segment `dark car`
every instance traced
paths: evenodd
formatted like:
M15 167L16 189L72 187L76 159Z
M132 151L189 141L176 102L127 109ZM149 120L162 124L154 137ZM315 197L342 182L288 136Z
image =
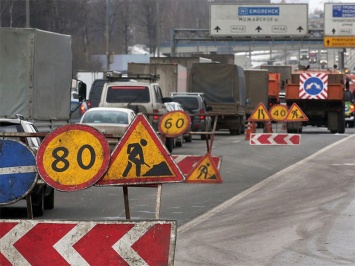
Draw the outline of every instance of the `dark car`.
M172 101L180 103L183 107L191 116L191 132L212 132L212 118L206 114L209 111L211 111L211 108L207 106L205 101L203 97L203 93L194 93L184 92L178 93L176 92L171 94ZM205 139L209 135L201 134L201 139Z
M39 178L35 186L31 191L31 196L33 215L36 216L42 216L45 209L54 209L54 189L48 185L40 178ZM38 132L35 126L31 122L23 120L21 116L18 115L18 118L14 119L10 119L0 118L0 132L11 133L21 132L32 133L36 133ZM18 138L20 137L7 137L7 138L16 140L20 140L24 142L36 154L41 142L40 138L34 137Z
M88 106L89 108L98 107L100 101L103 88L103 87L108 80L106 79L95 79L93 83L90 90L88 102Z

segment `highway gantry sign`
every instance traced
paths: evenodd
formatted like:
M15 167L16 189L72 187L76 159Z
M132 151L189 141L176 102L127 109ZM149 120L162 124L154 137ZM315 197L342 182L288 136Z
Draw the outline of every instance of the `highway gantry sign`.
M148 265L173 265L176 243L176 221L106 221L48 221L26 220L1 220L0 225L0 260L3 265Z
M355 3L348 4L338 3L324 3L324 36L333 36L331 37L339 36L349 36L349 39L354 39L355 31Z
M338 37L324 37L324 45L325 47L342 48L355 48L355 36L346 36L342 37L336 36Z
M38 177L36 166L35 156L31 149L21 142L7 139L2 139L0 142L0 206L16 202L27 195L35 185Z
M250 5L246 4L210 4L210 35L213 36L281 36L304 36L308 34L308 4L283 4L279 5L271 4L254 4Z
M190 116L185 112L181 111L173 111L165 114L162 118L159 124L159 132L163 134L168 137L176 137L185 133L187 129L188 129L191 122Z
M136 117L120 140L111 155L111 159L109 168L102 178L95 184L99 186L104 185L144 184L155 184L175 182L184 182L184 177L177 165L171 157L165 147L144 115L140 112Z
M98 181L106 171L108 167L110 159L110 152L109 145L105 137L99 131L88 125L74 124L60 127L49 134L43 141L37 153L37 162L38 172L45 182L57 190L66 191L74 191L84 189L89 187Z

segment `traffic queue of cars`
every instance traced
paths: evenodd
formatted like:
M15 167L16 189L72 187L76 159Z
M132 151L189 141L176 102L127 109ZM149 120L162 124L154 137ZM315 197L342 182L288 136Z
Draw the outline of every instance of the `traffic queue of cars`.
M163 115L170 111L178 110L182 110L188 113L191 117L191 131L205 131L209 132L212 130L211 119L207 114L207 108L202 96L202 94L190 93L179 94L179 97L172 95L164 98L159 83L156 81L160 78L156 75L145 74L133 75L122 74L115 72L107 72L107 80L98 80L93 82L89 95L88 104L89 108L97 107L116 108L127 108L133 110L136 114L141 113L145 114L153 129L158 132L158 125L160 120ZM188 142L192 142L191 134L185 133L182 138L174 138L166 137L165 145L169 152L172 152L174 148L182 146L183 141ZM201 135L202 140L206 135ZM179 99L184 96L187 98Z

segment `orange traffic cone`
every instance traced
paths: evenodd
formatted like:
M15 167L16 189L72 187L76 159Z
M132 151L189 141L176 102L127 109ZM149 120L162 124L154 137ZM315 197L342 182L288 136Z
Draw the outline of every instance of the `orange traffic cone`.
M249 122L248 121L246 133L245 136L246 134L245 140L250 140L251 128L251 123Z
M282 130L287 130L286 122L283 122L282 126Z
M253 121L251 125L251 133L256 133L256 123Z
M270 121L269 121L265 123L264 129L264 133L273 133L272 129L272 125Z

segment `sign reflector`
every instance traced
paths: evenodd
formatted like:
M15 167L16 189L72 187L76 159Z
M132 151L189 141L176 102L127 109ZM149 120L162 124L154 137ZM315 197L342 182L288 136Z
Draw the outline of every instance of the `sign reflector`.
M99 186L106 185L141 184L156 184L174 182L184 182L184 177L177 165L171 157L165 147L144 115L139 113L129 127L115 148L111 155L111 160L109 168L101 180L95 184Z
M26 220L1 220L0 225L0 259L1 265L121 265L173 265L176 243L176 221L162 221L158 220L148 221L51 221Z

